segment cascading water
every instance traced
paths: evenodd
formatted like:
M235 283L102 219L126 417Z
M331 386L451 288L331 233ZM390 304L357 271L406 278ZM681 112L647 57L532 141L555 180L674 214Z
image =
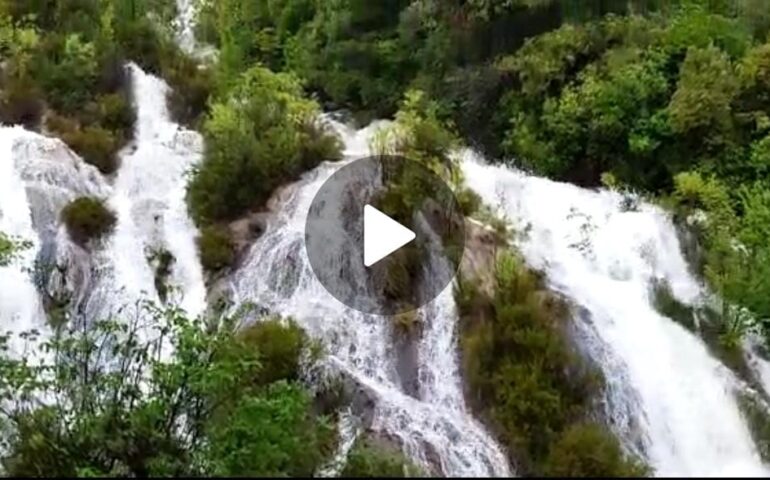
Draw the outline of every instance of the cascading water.
M0 268L0 328L17 332L26 331L33 328L45 333L47 326L40 290L66 292L76 289L74 283L86 289L88 282L88 255L70 241L65 230L59 227L60 212L67 203L80 196L108 196L110 189L97 170L72 153L62 141L27 131L20 127L0 127L0 231L17 239L32 243L11 266ZM59 266L67 266L68 272L57 276Z
M624 208L623 195L607 191L592 191L527 175L504 167L483 165L468 152L463 157L463 168L468 185L488 203L513 220L516 227L527 232L519 245L529 264L545 272L551 287L574 301L586 313L575 319L587 333L582 337L597 343L585 346L602 367L610 385L611 403L631 403L624 409L641 431L643 450L657 475L672 476L768 475L769 471L760 459L734 395L738 383L731 371L710 355L702 342L683 327L658 313L651 304L650 287L652 279L666 279L676 299L692 305L705 292L689 272L671 221L660 209L643 203L632 209ZM611 388L624 383L624 388Z
M206 289L195 243L197 232L187 213L185 199L186 173L201 159L202 141L199 134L182 128L171 121L166 104L167 85L156 77L146 74L133 63L130 68L137 118L134 142L121 153L121 165L114 183L113 193L108 202L119 218L114 233L96 254L96 284L90 293L86 309L87 318L96 319L105 318L142 299L157 301L160 295L155 286L155 273L149 259L165 251L174 258L168 283L172 286L168 299L193 316L202 313L206 306Z
M372 429L398 439L411 456L425 465L438 465L445 474L453 476L509 475L506 458L483 428L466 412L459 379L452 336L456 319L450 287L431 305L419 311L429 331L419 349L419 382L417 398L407 395L398 374L390 330L390 320L386 317L366 315L346 307L329 294L317 280L308 262L304 246L304 225L312 198L323 182L345 162L335 163L324 163L299 182L284 189L273 205L274 214L265 232L251 248L243 264L232 278L233 301L237 304L253 302L275 313L294 318L312 335L323 340L330 354L329 365L351 377L375 399ZM368 154L368 141L377 124L355 134L336 124L345 141L347 159L356 159Z
M4 127L0 131L0 231L14 239L32 243L31 248L23 251L18 259L7 266L0 266L0 327L3 331L20 332L43 326L40 321L44 318L41 301L27 269L32 269L35 250L39 244L39 238L32 226L31 213L25 187L14 165L14 146L17 139L27 134L21 127L12 128ZM19 354L20 344L11 344L14 353Z
M186 53L194 56L202 60L211 59L216 57L217 53L216 49L209 45L202 45L198 43L195 34L196 18L198 10L206 0L176 0L177 16L175 23L175 30L177 42L181 49Z

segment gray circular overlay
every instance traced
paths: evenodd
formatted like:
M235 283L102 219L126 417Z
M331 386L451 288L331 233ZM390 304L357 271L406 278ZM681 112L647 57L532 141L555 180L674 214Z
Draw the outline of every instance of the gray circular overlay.
M463 254L465 235L464 218L451 188L435 173L418 162L396 156L373 156L352 161L341 167L324 182L310 205L305 226L305 243L310 264L319 281L337 299L349 307L368 314L393 315L410 312L430 302L452 283ZM364 264L364 208L367 204L373 206L415 233L416 239L367 268Z

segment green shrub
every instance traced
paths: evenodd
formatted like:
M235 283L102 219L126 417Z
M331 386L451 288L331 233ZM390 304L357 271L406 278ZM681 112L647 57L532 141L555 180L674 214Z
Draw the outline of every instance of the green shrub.
M199 225L203 225L240 216L245 210L262 207L277 186L293 180L307 169L323 161L321 155L339 158L338 141L326 137L331 134L312 123L318 114L318 105L303 97L301 85L295 77L285 74L275 74L258 65L243 74L225 100L214 103L204 125L205 149L204 160L192 177L188 185L188 203L192 216Z
M518 257L504 252L498 260L496 268L496 286L494 298L487 298L470 278L459 282L456 297L462 321L461 347L464 374L468 387L469 401L494 430L518 466L521 474L543 475L543 463L562 432L588 416L593 400L602 387L601 375L587 364L584 359L571 348L564 329L566 306L551 294L543 290L538 276L527 270Z
M88 126L83 128L79 128L73 131L60 133L62 140L71 148L82 157L84 161L96 167L104 174L111 174L118 170L119 165L116 152L118 148L119 143L112 132L103 128L95 126Z
M262 477L310 477L325 460L325 447L330 436L334 435L334 429L324 417L314 417L312 410L312 396L301 385L281 381L269 385L258 395L242 395L235 405L229 408L226 415L216 417L207 430L208 443L205 456L212 476Z
M62 34L54 33L44 37L42 44L42 53L39 58L35 79L45 93L48 103L56 110L69 115L75 115L82 109L84 104L93 96L97 85L99 66L95 43L85 40L80 33Z
M156 74L160 74L163 54L162 40L157 28L151 19L142 15L129 19L119 19L115 22L119 27L116 31L116 39L121 48L124 57L135 62L144 70Z
M99 123L103 128L116 132L129 132L133 129L136 118L136 115L133 107L128 99L126 94L120 92L101 95L95 99L96 113L95 122Z
M648 468L629 457L623 452L617 441L604 427L594 424L578 424L571 427L554 443L545 462L543 469L545 475L562 478L569 477L608 478L645 476L650 473Z
M335 161L342 159L342 150L343 146L340 138L326 125L315 119L311 119L300 126L300 161L302 170L310 170L324 161Z
M344 469L341 473L342 478L394 478L423 476L421 470L409 462L400 452L375 446L370 440L359 438L350 452Z
M168 297L169 287L167 281L172 272L172 267L176 260L172 253L165 249L161 249L154 252L148 259L151 264L154 264L154 283L155 289L158 294L159 298L162 303L166 303Z
M478 212L481 207L482 203L481 197L474 191L468 188L461 188L456 194L456 198L463 215L468 217Z
M229 232L226 228L215 226L207 226L202 229L198 241L198 247L203 267L207 270L212 271L216 271L226 267L231 266L235 259L235 252Z
M254 380L254 385L265 385L280 380L295 381L300 379L300 363L302 351L308 346L308 340L303 330L294 322L290 320L285 322L279 319L273 318L258 321L243 329L239 334L241 340L258 351L261 367Z
M30 129L36 129L40 122L45 107L44 100L44 96L36 85L28 79L22 80L14 80L3 86L0 92L0 122L11 125L18 124Z
M421 319L419 314L416 309L412 308L411 310L392 316L392 326L397 337L400 337L408 339L414 339L417 334L419 333L421 325Z
M171 88L168 101L170 111L175 121L183 124L190 125L206 112L209 98L214 88L214 76L212 71L207 67L200 65L192 58L178 51L173 54L167 55L163 62L162 73Z
M78 243L84 245L91 240L96 240L111 232L116 223L117 219L114 213L107 208L103 200L91 197L81 197L69 203L62 211L62 218L72 239Z

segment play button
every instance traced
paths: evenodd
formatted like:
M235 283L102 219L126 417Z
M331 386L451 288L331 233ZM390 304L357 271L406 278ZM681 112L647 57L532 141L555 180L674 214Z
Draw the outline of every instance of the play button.
M417 162L395 156L377 156L342 162L322 184L310 203L305 226L305 244L309 262L319 282L334 298L348 306L365 313L384 315L392 315L414 310L430 302L451 284L464 251L464 219L452 190L437 173Z
M405 227L370 205L364 205L364 266L369 267L415 239L416 235L413 231Z

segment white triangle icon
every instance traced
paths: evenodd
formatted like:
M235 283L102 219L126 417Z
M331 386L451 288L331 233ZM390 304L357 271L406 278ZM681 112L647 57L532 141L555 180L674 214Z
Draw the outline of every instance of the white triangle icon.
M367 204L364 207L364 266L369 267L415 239L416 234L377 209Z

